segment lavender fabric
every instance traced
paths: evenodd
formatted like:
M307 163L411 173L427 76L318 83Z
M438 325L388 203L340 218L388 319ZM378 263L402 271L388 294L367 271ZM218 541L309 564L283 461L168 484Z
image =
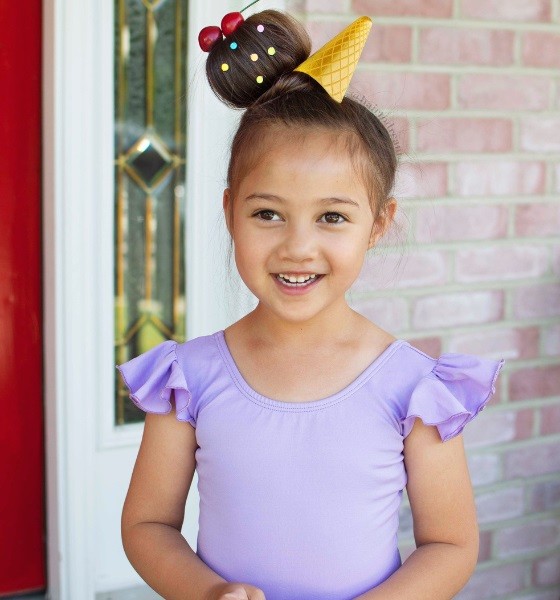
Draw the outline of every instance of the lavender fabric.
M448 352L436 360L402 340L396 340L347 387L324 399L302 402L284 402L262 396L246 384L228 349L223 330L179 344L168 340L118 367L129 389L131 400L145 412L166 413L173 409L169 398L174 390L177 419L194 425L198 444L196 455L200 508L197 556L226 580L249 583L262 589L269 600L350 600L383 582L402 565L397 545L399 506L407 479L403 459L403 442L418 416L428 425L435 425L443 442L457 435L481 411L495 390L495 381L504 362Z

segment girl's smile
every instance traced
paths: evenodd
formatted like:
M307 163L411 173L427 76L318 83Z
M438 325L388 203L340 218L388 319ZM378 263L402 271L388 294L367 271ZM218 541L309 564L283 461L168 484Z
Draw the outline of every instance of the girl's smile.
M290 295L296 295L308 293L309 291L313 289L324 276L325 275L311 274L295 274L283 274L273 275L283 292Z

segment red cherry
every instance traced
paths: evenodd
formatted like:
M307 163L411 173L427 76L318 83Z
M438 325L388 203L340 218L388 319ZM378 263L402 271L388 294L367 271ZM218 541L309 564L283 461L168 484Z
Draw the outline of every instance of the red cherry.
M222 40L222 32L220 28L216 26L209 26L202 29L199 34L198 38L199 44L201 48L204 52L210 52L211 50L218 41Z
M223 32L226 37L234 33L239 26L244 22L244 16L239 12L233 12L225 15L221 23L221 27Z

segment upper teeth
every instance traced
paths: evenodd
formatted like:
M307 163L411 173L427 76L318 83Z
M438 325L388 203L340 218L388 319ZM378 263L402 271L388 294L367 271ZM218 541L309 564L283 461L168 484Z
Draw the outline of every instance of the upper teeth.
M292 283L302 283L307 281L311 279L317 278L315 274L311 275L304 275L306 276L300 275L300 276L284 274L280 273L279 276L291 282Z

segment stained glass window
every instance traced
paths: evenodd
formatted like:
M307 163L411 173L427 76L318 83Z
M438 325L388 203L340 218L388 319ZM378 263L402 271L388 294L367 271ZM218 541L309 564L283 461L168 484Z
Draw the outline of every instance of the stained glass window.
M115 0L115 258L115 363L120 364L168 339L184 341L186 309L184 238L184 190L186 146L185 133L186 107L185 73L186 63L187 0ZM116 369L116 425L142 421L144 413L127 400L128 394Z

